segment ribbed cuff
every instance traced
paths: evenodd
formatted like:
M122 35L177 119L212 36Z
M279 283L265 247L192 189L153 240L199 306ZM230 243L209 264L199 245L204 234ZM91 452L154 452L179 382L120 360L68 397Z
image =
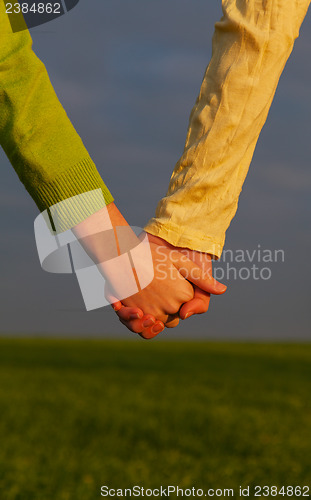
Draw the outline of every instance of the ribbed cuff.
M57 232L65 231L73 227L114 200L110 192L103 181L92 160L88 157L77 164L67 169L50 182L44 182L30 188L26 187L30 193L41 212L52 207L57 204L81 194L94 191L94 195L79 198L83 201L73 205L74 209L70 210L70 202L63 205L67 208L58 211ZM99 188L104 196L97 196Z

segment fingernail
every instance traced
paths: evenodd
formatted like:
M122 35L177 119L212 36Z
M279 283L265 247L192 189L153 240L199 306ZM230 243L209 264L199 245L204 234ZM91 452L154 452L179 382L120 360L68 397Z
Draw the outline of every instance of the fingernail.
M227 286L222 284L218 284L218 285L217 287L220 292L223 292L227 290Z
M189 312L185 315L184 319L186 319L193 315L195 313L191 312Z
M153 326L155 324L155 320L151 318L148 319L147 318L144 322L143 320L143 327L146 328Z
M164 327L162 325L156 324L151 330L152 333L154 334L158 334L164 330Z
M130 319L132 320L136 319L140 319L141 317L142 316L138 313L134 313L136 314L130 314Z

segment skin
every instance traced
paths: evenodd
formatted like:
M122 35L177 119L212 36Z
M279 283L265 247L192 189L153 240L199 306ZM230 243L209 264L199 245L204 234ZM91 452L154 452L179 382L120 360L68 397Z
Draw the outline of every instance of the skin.
M112 290L107 289L106 293L121 322L129 329L146 339L153 338L167 327L171 328L177 326L180 318L185 319L194 314L200 314L208 310L210 294L220 295L226 291L226 287L212 278L212 263L210 255L175 247L159 237L148 235L154 270L154 277L149 285L135 294L121 301L115 298ZM109 258L109 249L107 249L107 235L103 231L103 219L107 209L113 227L128 226L127 238L130 242L136 244L137 238L131 230L128 224L114 203L111 203L105 208L97 212L75 227L73 231L88 254L98 265L108 282L113 283L113 273L109 277L109 270L105 268L105 263ZM142 237L147 234L143 232Z
M151 243L155 244L159 247L168 249L174 253L173 259L176 260L178 253L182 259L184 268L186 263L187 268L195 271L192 277L193 297L181 306L178 314L171 318L161 326L157 320L157 316L144 315L142 309L131 307L124 301L117 301L113 306L121 322L130 330L141 335L144 339L149 339L154 337L163 331L164 327L170 328L178 326L179 319L185 320L195 314L202 314L208 311L210 300L210 294L220 295L224 293L227 287L216 281L212 276L212 258L209 254L173 246L161 238L152 235L148 235ZM186 254L191 262L185 261L185 254Z

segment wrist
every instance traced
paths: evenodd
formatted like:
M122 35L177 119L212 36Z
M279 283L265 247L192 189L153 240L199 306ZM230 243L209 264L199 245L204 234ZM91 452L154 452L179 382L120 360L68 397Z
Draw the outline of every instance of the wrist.
M87 253L96 264L102 264L107 261L116 257L121 254L126 252L138 245L140 241L121 213L113 202L112 202L83 221L73 228L73 232Z
M209 253L202 252L198 250L191 249L187 247L178 247L171 244L164 239L158 236L148 233L148 231L144 231L146 232L148 236L149 242L164 246L170 249L178 250L185 253L191 258L191 255L195 255L197 259L200 255L201 257L207 260L211 260L213 256Z

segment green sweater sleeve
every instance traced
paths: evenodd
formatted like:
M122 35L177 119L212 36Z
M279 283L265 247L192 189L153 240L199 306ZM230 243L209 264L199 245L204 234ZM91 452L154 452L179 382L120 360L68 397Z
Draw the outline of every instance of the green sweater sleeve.
M13 33L5 8L4 2L0 1L0 143L23 184L36 203L40 212L64 200L86 192L95 190L100 188L103 194L102 201L96 196L93 203L89 200L86 206L79 209L79 213L70 215L70 225L78 223L113 200L112 196L103 181L81 140L66 114L55 93L44 65L32 50L32 41L28 30ZM68 229L65 219L62 224L62 230Z

